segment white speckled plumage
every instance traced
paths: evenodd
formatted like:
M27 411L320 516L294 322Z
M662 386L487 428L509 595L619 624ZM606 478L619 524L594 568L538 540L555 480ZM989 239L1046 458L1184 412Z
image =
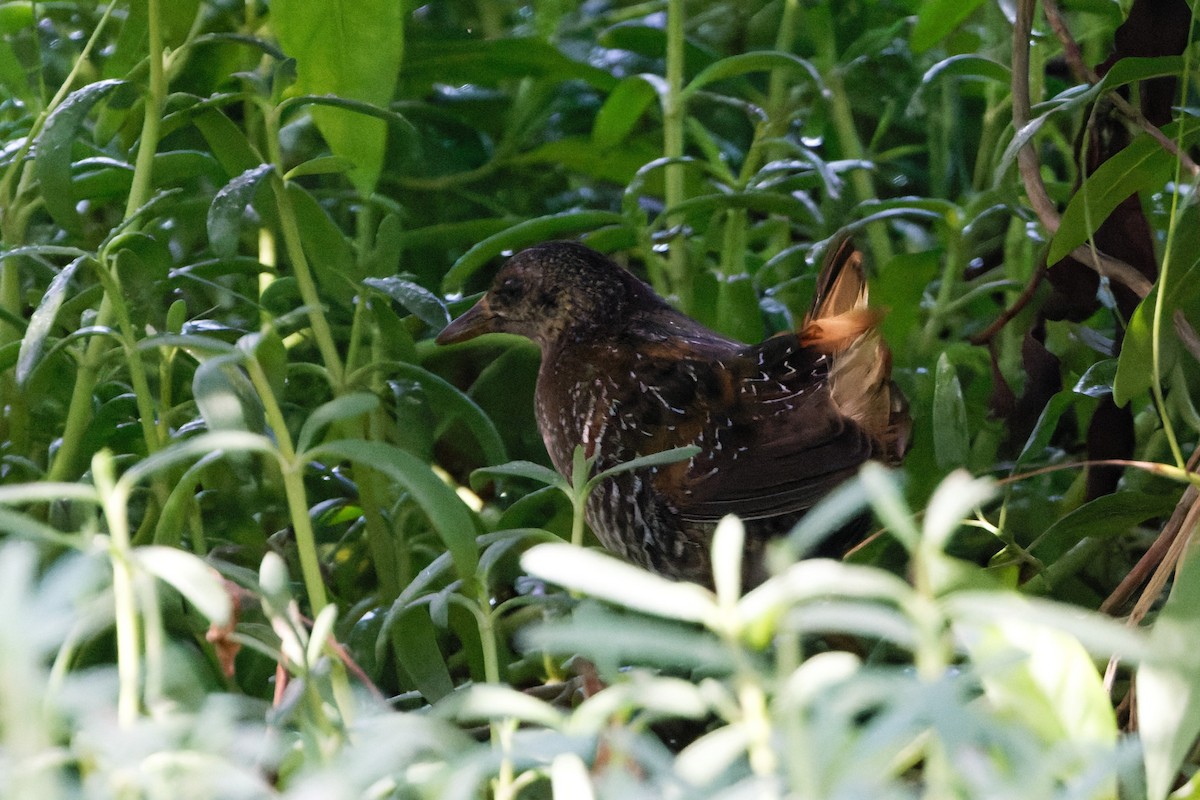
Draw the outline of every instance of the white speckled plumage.
M713 332L671 308L639 280L600 254L572 242L553 242L518 253L503 267L486 297L444 331L438 342L458 342L489 331L517 332L537 342L542 352L535 414L552 462L561 473L569 475L575 446L582 443L600 471L636 457L693 443L702 451L686 462L621 474L600 484L587 505L588 523L605 546L632 561L671 577L711 584L708 549L714 524L727 512L746 519L748 533L743 576L749 585L762 579L761 548L768 537L784 532L820 497L870 457L897 462L906 448L909 423L902 399L890 381L890 359L866 307L866 290L857 253L844 244L826 264L812 310L800 332L775 336L758 345L744 345Z

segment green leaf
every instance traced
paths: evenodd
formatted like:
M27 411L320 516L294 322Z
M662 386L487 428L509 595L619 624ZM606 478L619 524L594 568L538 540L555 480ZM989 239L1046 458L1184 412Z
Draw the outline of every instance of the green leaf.
M1175 363L1179 344L1171 322L1176 309L1194 309L1200 293L1200 250L1192 249L1198 232L1192 228L1198 216L1193 208L1183 217L1189 224L1180 228L1172 256L1168 288L1164 297L1162 313L1164 322L1160 346L1160 366L1163 375L1169 374ZM1118 406L1123 406L1133 398L1149 390L1153 379L1153 322L1156 303L1164 281L1160 278L1151 291L1139 304L1129 321L1119 357L1113 385L1113 398Z
M1186 554L1175 576L1173 587L1151 630L1150 645L1152 656L1137 672L1139 734L1142 742L1149 800L1161 800L1168 795L1186 756L1192 749L1200 732L1200 648L1195 647L1200 638L1200 557L1193 551Z
M1053 265L1089 239L1104 220L1127 198L1134 194L1160 189L1173 173L1175 159L1151 135L1143 133L1122 150L1108 159L1089 175L1072 195L1047 253L1047 263ZM1183 136L1185 149L1200 133L1200 122L1190 121ZM1178 140L1178 125L1169 125L1162 132L1173 140Z
M378 408L380 404L379 398L373 394L365 392L355 392L334 399L323 404L313 411L305 421L297 437L296 452L302 454L312 446L321 432L326 426L366 414Z
M911 604L913 590L905 581L881 569L843 563L828 559L809 559L794 564L780 574L771 578L745 595L738 603L737 614L742 626L768 631L773 627L772 621L786 610L805 603L823 603L832 598L885 603L903 608Z
M323 608L313 623L305 654L307 667L311 670L316 667L322 655L326 644L329 640L338 615L337 604L331 603Z
M1072 390L1062 390L1053 396L1042 411L1013 468L1018 469L1030 461L1041 457L1048 446L1063 413L1074 404L1077 398Z
M510 79L531 77L555 81L581 80L602 91L610 91L619 81L608 72L568 57L551 44L540 39L520 37L489 39L417 41L411 45L404 67L404 81L417 83L468 84L491 86Z
M1099 361L1091 365L1080 378L1072 389L1075 393L1090 397L1099 398L1112 395L1118 363L1117 359L1110 358Z
M356 282L361 276L354 250L346 235L312 194L296 183L286 185L286 190L299 226L301 241L323 295L343 305L352 304L357 291Z
M466 507L451 488L433 473L429 466L411 454L387 443L357 440L337 440L319 445L307 453L308 460L348 460L368 466L384 474L404 488L423 511L451 553L458 576L464 580L472 580L479 560L475 542L475 523Z
M5 2L0 5L0 34L10 35L26 29L35 23L32 2Z
M1104 91L1110 91L1128 84L1160 77L1174 77L1182 75L1187 65L1184 57L1176 55L1153 57L1126 57L1119 60L1108 70L1099 82L1099 87Z
M635 21L617 23L604 31L600 37L599 43L607 48L631 51L653 59L661 59L665 57L668 49L667 32L662 24L645 24ZM685 77L699 73L704 68L717 61L717 54L710 48L697 44L693 37L686 36L683 43L684 67Z
M740 519L733 515L726 515L718 524L714 532L711 546L714 584L719 604L724 608L729 609L734 607L742 593L742 559L744 552L745 528Z
M256 433L263 431L265 424L265 413L256 391L240 366L240 355L213 357L205 361L196 369L192 384L194 399L209 431L242 431Z
M971 54L959 54L941 60L928 69L921 78L922 87L943 76L978 79L1008 85L1011 79L1011 72L1010 68L992 59Z
M771 191L745 191L737 192L708 194L696 197L691 197L662 212L661 217L685 215L694 220L706 219L715 211L723 209L744 209L765 214L774 214L803 223L818 223L812 207L789 194Z
M437 632L431 620L428 605L411 605L391 618L388 628L389 638L398 667L429 703L437 702L454 691L454 683L437 642Z
M704 87L714 82L754 72L783 70L804 73L813 83L822 95L827 91L817 69L808 61L792 54L778 51L757 51L728 56L706 67L684 87L681 97L685 100Z
M634 470L668 465L686 460L698 454L702 448L695 445L686 445L635 458L600 472L589 480L589 486L593 487L603 480L618 474Z
M278 454L274 443L264 435L235 430L206 433L175 443L135 463L122 474L119 482L132 486L151 475L169 469L196 458L205 457L215 452L223 451L227 453L250 452L265 454Z
M674 671L690 668L701 670L707 675L729 672L733 666L730 649L695 627L657 618L625 613L593 601L586 601L579 605L568 620L549 617L547 622L520 630L518 642L523 649L562 654L580 654L613 672L628 664L637 664L642 667L661 666Z
M985 694L992 708L1002 715L1018 720L1047 747L1069 742L1077 746L1114 747L1118 733L1111 702L1092 658L1076 639L1064 632L1024 620L999 619L962 636L972 660L978 667Z
M615 86L596 115L591 134L591 142L597 148L604 150L614 147L625 140L655 98L665 93L667 88L664 80L655 74L630 75Z
M960 526L963 519L974 510L989 500L995 493L995 483L989 478L973 478L966 470L958 469L949 474L938 486L927 505L923 527L923 540L940 552L944 550L952 535Z
M134 558L141 567L173 587L200 611L213 624L220 626L228 623L232 610L232 603L220 574L197 556L174 548L155 546L145 546L134 549Z
M396 277L366 278L364 284L378 290L398 303L432 328L440 329L448 324L451 318L444 302L433 293L416 283Z
M714 595L696 584L672 581L607 555L568 544L540 544L523 553L521 566L529 574L599 599L665 618L691 622L711 622L716 619L717 608Z
M402 243L404 235L404 224L399 214L389 211L380 221L375 233L374 240L367 252L359 254L365 276L371 277L382 277L396 273L400 267L402 252Z
M297 78L295 89L299 94L328 95L385 108L393 98L404 50L405 15L402 5L390 0L275 0L271 6L271 21L283 50L296 60ZM312 108L312 117L334 155L356 163L349 177L362 198L373 193L383 164L388 125L380 119L366 118L352 109L322 105Z
M471 485L476 488L484 484L484 479L499 477L518 477L530 479L562 490L570 495L570 485L558 472L542 465L527 461L515 461L504 464L477 469L471 473Z
M1164 495L1154 495L1139 491L1126 491L1102 496L1088 502L1055 520L1029 548L1044 563L1055 562L1074 545L1086 538L1108 538L1128 533L1130 528L1151 519L1168 514L1176 504L1177 498Z
M599 180L622 185L627 184L644 164L658 156L659 150L657 143L637 137L607 148L598 146L591 138L582 136L560 138L546 142L508 159L509 164L522 166L551 165L557 170L573 172Z
M564 798L578 798L582 800L595 797L595 790L586 765L578 755L573 753L560 753L553 758L549 773L552 796Z
M966 466L969 452L969 436L965 403L957 372L944 351L939 357L936 368L933 405L933 432L936 463L940 469L951 469Z
M922 53L940 42L944 39L982 4L984 0L928 0L919 4L916 23L913 27L909 38L912 49L917 53Z
M877 462L868 460L859 470L859 479L866 490L870 504L881 522L888 527L889 531L910 553L915 552L919 544L920 536L914 524L911 511L901 491L896 474Z
M232 180L218 191L210 206L207 217L207 231L213 251L221 256L232 257L238 249L242 221L246 208L253 200L263 180L271 174L273 167L268 164L260 164L247 170Z
M506 449L502 438L493 421L472 398L441 377L417 365L404 362L394 362L387 365L390 376L407 378L419 384L433 406L439 411L442 421L438 431L439 435L451 422L461 421L476 439L483 459L489 464L500 464L507 460Z
M460 257L446 274L443 280L443 291L448 294L461 292L466 281L493 258L508 250L513 250L569 234L593 229L608 225L622 224L625 220L622 215L605 211L569 211L523 221L479 242Z
M763 338L765 328L760 300L754 281L750 275L719 276L715 327L720 332L741 342L757 342Z
M57 273L45 291L30 319L20 345L15 374L18 387L23 388L40 360L47 339L64 300L69 283L77 270L87 257L81 256L73 261Z
M202 456L175 478L169 494L161 510L154 532L153 541L157 545L177 548L181 546L186 525L186 516L194 507L197 487L204 476L206 468L221 459L225 454L220 451L213 451Z
M101 501L95 488L86 484L46 481L42 482L0 486L0 505L11 505L46 502L77 501L98 505Z
M213 107L204 107L192 117L192 123L198 129L221 166L229 176L236 176L251 170L263 163L264 159L259 155L242 130L218 109Z
M77 198L73 185L72 170L72 150L86 116L102 100L124 85L126 81L113 79L95 82L72 92L48 117L44 127L37 138L35 152L35 172L41 185L40 195L49 213L60 226L74 233L80 232L82 223L75 206Z
M58 530L25 514L16 512L0 507L0 531L11 536L35 541L58 548L77 548L82 545L78 537L62 533Z
M304 161L287 171L284 176L284 181L290 181L303 176L331 174L339 174L349 172L354 166L354 162L350 159L340 156L323 156Z
M564 721L564 715L548 703L512 687L487 684L478 684L469 687L438 706L438 715L446 715L460 722L476 722L486 720L510 718L552 730L562 728Z

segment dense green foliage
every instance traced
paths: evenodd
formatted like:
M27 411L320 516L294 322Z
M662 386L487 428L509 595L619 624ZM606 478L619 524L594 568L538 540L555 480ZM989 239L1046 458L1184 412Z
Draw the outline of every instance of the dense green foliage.
M1060 38L1039 12L1024 56L1001 4L970 0L540 2L349 0L33 2L0 2L0 609L0 793L7 797L965 797L1200 797L1192 751L1200 721L1200 559L1182 557L1200 522L1194 452L1200 435L1200 229L1195 162L1197 65L1192 4L1072 0ZM579 545L589 464L567 480L550 470L531 414L537 350L500 336L437 349L431 337L484 286L507 251L570 236L617 256L693 317L747 342L793 326L807 304L821 250L847 229L864 252L916 433L902 472L871 466L817 509L776 550L777 577L741 597L738 522L718 530L716 592L660 579ZM797 559L816 538L868 507L880 530L843 562ZM1121 260L1097 289L1095 249ZM1030 85L1032 109L1011 88Z

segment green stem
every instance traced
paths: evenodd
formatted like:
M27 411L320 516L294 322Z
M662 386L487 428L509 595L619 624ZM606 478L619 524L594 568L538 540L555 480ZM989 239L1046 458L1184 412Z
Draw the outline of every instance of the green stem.
M940 327L954 300L954 291L959 277L962 273L962 236L958 220L954 219L945 228L946 248L941 278L934 306L931 310L922 334L923 351L929 351L938 335Z
M812 37L818 46L817 60L823 79L830 94L830 113L843 158L854 160L867 160L867 154L858 133L849 99L843 82L842 69L837 62L836 40L831 11L826 5L811 9ZM876 265L884 265L892 259L893 251L884 224L880 222L867 226L869 246ZM878 198L872 175L868 170L855 170L850 173L849 182L858 204Z
M382 599L390 603L411 579L412 565L408 550L387 522L382 511L387 495L386 483L379 473L364 464L357 464L353 467L369 547ZM368 327L369 318L366 299L360 296L355 306L346 359L346 375L351 375L360 364L364 342L369 342L372 357L376 362L383 357L377 337L368 338L365 332ZM364 259L374 246L375 214L371 204L365 202L359 207L356 222L359 257ZM379 412L369 414L356 430L347 432L352 436L373 440L383 440ZM380 395L384 389L382 375L373 370L370 389Z
M163 48L162 29L159 11L160 0L147 0L148 6L149 72L148 91L145 103L140 143L130 192L127 202L124 219L128 220L149 199L152 182L152 167L158 144L161 124L161 112L166 96L166 86L163 65Z
M268 379L257 359L250 357L244 362L247 372L260 397L268 426L275 438L289 514L296 540L302 576L314 619L329 602L322 577L315 539L315 534L309 514L306 491L303 481L304 462L298 461L285 419L273 393Z
M280 176L282 172L275 130L268 134L268 141L278 170L272 180L285 247L288 253L301 297L305 303L307 316L326 369L334 396L339 396L344 392L345 371L329 325L324 313L320 295L302 244L298 223L286 184Z
M118 687L118 724L124 728L131 727L137 720L140 709L139 697L141 669L139 646L139 624L130 556L131 552L127 513L126 493L119 488L115 480L113 459L107 451L101 451L92 460L92 471L109 531L110 543L110 555L113 571L114 622L116 632Z
M139 415L139 419L148 455L152 455L160 449L161 443L153 399L144 364L137 348L136 332L125 301L115 260L106 256L103 261L111 263L109 267L101 266L101 280L105 287L106 297L111 298L111 304L123 345ZM161 473L156 473L152 486L161 509L170 491Z
M66 99L78 75L89 62L91 52L99 42L102 32L116 5L118 0L110 0L96 27L55 95L35 119L24 141L13 157L4 175L0 180L0 212L6 216L20 192L12 193L12 184L19 173L23 182L32 171L32 162L25 158L50 114ZM16 240L6 239L11 244Z
M1182 158L1175 159L1174 188L1171 197L1171 209L1162 264L1157 283L1152 324L1152 373L1151 390L1175 464L1180 469L1186 469L1186 462L1176 436L1165 401L1162 387L1161 354L1161 342L1167 281L1179 218L1180 187L1183 176ZM1192 48L1186 48L1185 53L1185 62L1180 96L1187 97L1189 79L1191 74L1191 58ZM1177 144L1178 152L1183 152L1184 120L1180 120ZM1193 22L1196 11L1193 5Z
M767 119L758 125L739 174L738 185L743 189L764 162L770 143L780 138L786 133L790 118L787 106L787 101L790 85L791 71L779 68L770 71L767 97L765 105ZM785 0L774 48L777 52L790 53L794 44L799 8L799 0Z
M61 481L76 478L78 471L77 463L83 436L91 420L91 401L102 359L108 348L108 343L103 335L93 335L86 346L75 380L62 436L62 442L47 473L46 479L50 481ZM112 301L106 293L102 300L93 324L97 327L107 328L112 322Z
M682 95L684 72L685 37L684 32L685 9L683 0L668 0L666 71L667 91L663 101L664 158L679 159L684 155L684 142L686 105ZM678 230L670 243L668 266L672 287L684 312L692 308L691 282L688 275L687 241ZM665 167L665 202L668 210L675 208L685 199L685 164L671 163ZM672 216L669 221L672 226L682 226L683 220L677 216Z
M480 580L478 594L474 604L461 600L476 617L484 663L484 680L490 684L499 684L501 680L498 650L496 640L495 617L490 605L486 580ZM511 739L515 724L510 718L491 722L489 726L493 748L501 753L501 760L497 777L493 783L493 796L498 800L516 798L514 769L511 757Z
M137 158L124 218L128 220L148 200L152 181L152 169L160 132L160 116L166 94L166 87L163 70L163 42L158 0L148 0L149 81ZM108 348L108 343L103 336L93 336L86 347L73 388L61 445L47 474L47 480L65 480L74 476L83 436L91 419L91 402L101 362ZM102 328L112 325L114 308L112 294L106 291L92 325ZM130 231L137 226L130 224Z

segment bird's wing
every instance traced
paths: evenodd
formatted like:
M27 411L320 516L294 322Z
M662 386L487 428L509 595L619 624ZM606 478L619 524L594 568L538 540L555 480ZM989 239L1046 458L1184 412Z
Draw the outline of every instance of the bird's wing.
M660 469L656 483L680 515L688 521L713 521L731 512L749 520L806 510L874 453L871 439L858 425L837 410L830 397L827 377L828 357L802 344L795 335L787 334L732 352L695 354L657 353L655 347L646 347L636 368L639 384L647 389L641 404L648 416L643 454L694 442L702 451L688 461Z

